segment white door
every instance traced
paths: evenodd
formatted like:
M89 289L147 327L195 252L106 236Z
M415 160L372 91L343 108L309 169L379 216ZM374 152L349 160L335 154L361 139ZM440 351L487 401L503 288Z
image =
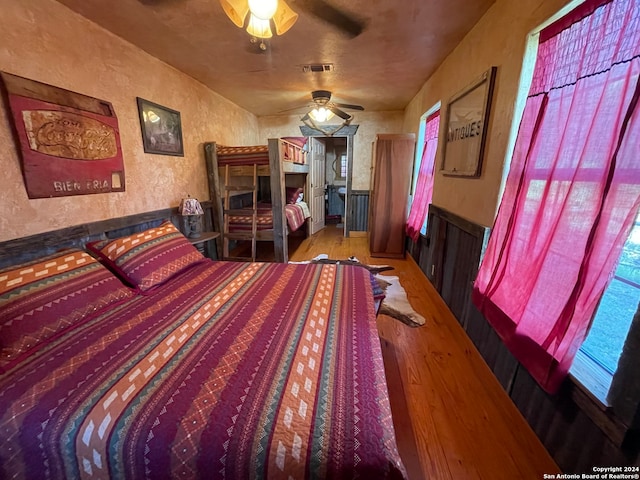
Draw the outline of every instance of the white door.
M325 166L326 160L326 151L324 142L312 137L310 140L311 144L310 183L310 204L311 222L310 233L313 234L325 227L325 196L326 174Z

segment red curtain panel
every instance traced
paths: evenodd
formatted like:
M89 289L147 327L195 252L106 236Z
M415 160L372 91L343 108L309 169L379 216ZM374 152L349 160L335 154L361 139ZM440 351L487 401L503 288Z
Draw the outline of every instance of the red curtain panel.
M503 197L484 259L474 286L473 300L510 350L547 392L557 391L586 335L599 300L613 274L624 243L630 231L640 204L640 112L638 107L640 64L640 0L588 1L570 14L542 31L532 83L520 127Z

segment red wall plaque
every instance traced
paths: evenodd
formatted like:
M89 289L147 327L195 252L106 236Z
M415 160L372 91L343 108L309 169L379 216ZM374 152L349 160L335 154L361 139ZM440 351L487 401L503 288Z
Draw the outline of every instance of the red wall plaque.
M2 72L2 77L20 149L24 181L29 198L41 198L125 191L124 167L117 118L110 103Z

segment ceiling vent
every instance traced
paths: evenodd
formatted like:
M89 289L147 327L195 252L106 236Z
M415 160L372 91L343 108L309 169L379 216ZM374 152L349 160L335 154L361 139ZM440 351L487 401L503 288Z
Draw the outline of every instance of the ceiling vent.
M304 73L318 73L329 72L334 70L334 65L330 63L326 64L315 64L303 65L302 69Z

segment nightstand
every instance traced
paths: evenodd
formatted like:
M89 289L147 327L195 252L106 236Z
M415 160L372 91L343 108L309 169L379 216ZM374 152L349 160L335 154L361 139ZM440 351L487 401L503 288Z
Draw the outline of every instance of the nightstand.
M202 232L200 236L196 238L191 238L187 237L191 244L199 251L204 255L215 260L217 259L217 250L214 243L213 247L204 248L207 246L209 241L216 239L220 236L220 232Z

